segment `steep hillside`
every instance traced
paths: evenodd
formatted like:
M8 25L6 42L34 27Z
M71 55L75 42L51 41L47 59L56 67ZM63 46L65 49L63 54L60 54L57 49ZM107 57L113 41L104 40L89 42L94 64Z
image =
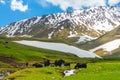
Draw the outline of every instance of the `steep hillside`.
M12 65L14 65L19 62L27 62L40 61L40 62L44 60L44 58L46 58L52 60L52 61L58 59L63 59L67 61L72 62L79 60L81 59L76 56L72 54L66 53L61 52L57 51L50 50L38 48L28 46L22 45L12 42L12 39L14 40L16 39L7 38L0 37L0 65L1 63L1 62L6 63Z
M99 55L102 56L106 56L107 57L108 56L112 58L112 55L115 59L115 57L119 57L120 53L119 55L120 49L119 50L120 46L119 48L120 44L120 26L118 26L118 27L111 31L102 36L97 39L83 44L79 45L81 48L89 50L92 52L94 52Z
M104 58L107 59L119 59L120 57L120 47L112 51L112 54L108 55L110 54L107 55L104 55Z
M87 42L83 44L80 44L80 47L84 49L89 50L99 46L108 42L118 39L120 39L120 26L119 26L113 30L109 32L108 32L97 39L92 41Z

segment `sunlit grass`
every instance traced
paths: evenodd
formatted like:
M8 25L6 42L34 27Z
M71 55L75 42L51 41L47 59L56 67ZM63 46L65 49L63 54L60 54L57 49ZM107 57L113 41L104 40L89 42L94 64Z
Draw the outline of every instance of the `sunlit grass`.
M120 80L120 76L119 78L120 72L120 62L101 62L99 63L90 63L88 64L88 68L84 69L80 69L76 70L74 75L67 77L62 77L62 72L67 68L52 67L36 68L31 68L22 70L14 73L7 77L8 79L11 78L15 78L15 80Z

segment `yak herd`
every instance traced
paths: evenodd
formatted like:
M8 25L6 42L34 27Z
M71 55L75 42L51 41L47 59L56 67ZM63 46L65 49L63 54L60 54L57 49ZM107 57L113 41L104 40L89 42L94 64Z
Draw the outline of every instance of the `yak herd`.
M50 63L50 60L46 59L41 63L35 63L31 65L37 68L50 66L55 67L60 66L58 67L66 66L70 67L71 63L65 62L64 60L60 59L61 60L56 60L52 63ZM83 68L87 68L87 64L85 63L76 63L74 67L74 69ZM26 66L28 66L28 63L26 63Z

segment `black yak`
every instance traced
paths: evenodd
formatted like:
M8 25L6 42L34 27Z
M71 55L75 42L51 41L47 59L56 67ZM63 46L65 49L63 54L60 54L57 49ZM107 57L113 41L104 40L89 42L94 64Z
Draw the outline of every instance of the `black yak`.
M45 58L44 62L43 62L45 67L50 65L50 60L46 59Z
M59 60L55 60L54 65L57 66L61 67L63 63L64 65L65 61L61 59Z
M81 68L87 68L87 64L85 63L77 63L74 68L76 69Z
M64 63L64 66L66 66L70 67L70 63Z
M43 67L43 65L39 63L35 63L31 65L35 67L37 68L42 67Z

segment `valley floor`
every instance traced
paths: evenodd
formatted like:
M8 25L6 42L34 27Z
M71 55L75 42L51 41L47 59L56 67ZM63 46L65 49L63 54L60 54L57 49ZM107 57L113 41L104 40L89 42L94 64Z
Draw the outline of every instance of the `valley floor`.
M51 50L46 49L38 48L35 47L18 44L12 41L22 40L20 39L16 39L0 38L0 71L5 70L15 71L15 72L6 77L6 80L120 80L120 76L119 78L120 72L120 58L117 54L117 58L112 56L112 58L97 59L91 58L93 59L86 59L80 58L72 54L62 52ZM89 66L85 69L79 69L75 70L75 74L71 76L65 77L62 76L62 73L64 70L71 69L67 67L52 67L34 68L33 67L27 68L23 68L21 69L19 64L29 62L31 65L36 62L40 62L44 60L45 59L49 59L53 64L53 61L61 59L66 60L64 61L69 62L72 64L71 67L72 69L75 65L75 63L88 63L87 66ZM119 54L119 49L115 52ZM106 60L107 59L109 60ZM17 65L19 66L16 66Z
M102 62L92 63L88 63L88 68L84 69L78 69L76 70L74 75L70 76L62 77L62 72L67 69L69 69L65 67L59 68L61 67L51 67L35 68L29 68L18 71L8 76L6 80L12 80L10 79L17 80L120 80L120 76L119 78L120 72L120 62L118 61L110 61L112 62L108 61L110 62L106 61L108 62ZM73 67L73 66L74 65L70 66Z

